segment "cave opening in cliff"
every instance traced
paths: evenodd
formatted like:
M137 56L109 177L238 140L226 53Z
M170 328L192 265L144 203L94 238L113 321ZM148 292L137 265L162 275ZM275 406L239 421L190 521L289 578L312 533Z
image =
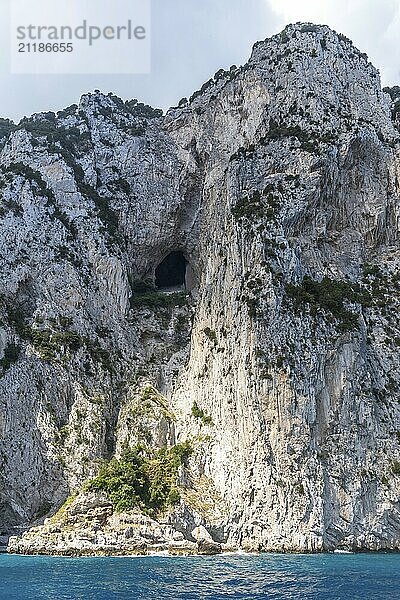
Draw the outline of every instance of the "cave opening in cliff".
M155 284L157 289L161 290L186 289L186 271L188 262L181 251L174 251L167 255L155 270Z

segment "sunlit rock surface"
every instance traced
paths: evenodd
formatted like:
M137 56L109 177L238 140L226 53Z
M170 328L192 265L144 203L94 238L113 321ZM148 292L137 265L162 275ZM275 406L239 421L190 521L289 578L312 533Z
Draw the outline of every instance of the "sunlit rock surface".
M72 534L49 523L12 541L9 549L20 552L58 552L57 548L72 548L71 553L106 553L109 547L148 552L154 544L178 554L198 551L192 530L203 526L210 535L204 545L252 550L315 551L339 549L399 549L400 541L399 286L399 202L400 150L397 113L390 95L382 91L378 72L349 40L322 26L298 24L255 46L247 65L219 73L188 101L163 116L149 107L96 93L84 96L79 105L57 114L37 114L13 132L3 127L1 160L0 281L0 531L40 524L99 470L99 461L143 441L156 448L190 439L195 450L180 476L181 501L160 522L142 523L135 538L126 535L141 516L111 513L82 543L83 502ZM181 253L187 262L185 282L157 293L149 292L158 266L171 251Z

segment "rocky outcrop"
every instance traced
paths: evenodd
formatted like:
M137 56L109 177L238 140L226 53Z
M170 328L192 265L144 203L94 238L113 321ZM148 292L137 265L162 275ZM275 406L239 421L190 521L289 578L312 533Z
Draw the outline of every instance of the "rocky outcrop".
M157 530L151 541L177 553L223 545L250 550L306 551L399 549L400 543L399 285L399 133L392 98L381 90L378 72L349 40L325 27L299 23L256 45L246 66L218 72L202 89L163 116L149 107L95 92L60 114L39 114L15 127L8 123L1 156L0 289L0 390L0 529L38 523L98 472L99 462L138 444L167 448L190 439L194 451L179 478L180 503L170 508L169 524L142 522L135 542L121 542L124 532L142 517L111 514L85 548L137 547L148 528ZM182 253L188 263L188 290L151 290L157 267L170 252ZM15 552L66 548L67 531L53 532L48 521L41 529L31 530L10 546ZM213 538L195 541L192 530L203 525ZM71 545L76 549L85 514L83 509ZM184 536L174 540L172 529Z
M15 536L9 539L8 552L28 554L48 554L64 556L141 555L165 552L175 555L203 554L210 555L222 553L222 545L214 542L209 532L203 527L194 528L189 540L177 529L172 515L166 515L156 521L139 511L116 512L112 504L104 494L83 493L75 498L71 497L53 517L45 520L44 526L32 528L19 537Z

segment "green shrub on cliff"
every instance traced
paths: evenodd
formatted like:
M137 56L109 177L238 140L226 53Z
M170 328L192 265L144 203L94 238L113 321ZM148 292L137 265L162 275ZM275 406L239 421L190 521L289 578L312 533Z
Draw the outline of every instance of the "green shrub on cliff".
M396 460L393 460L392 463L392 473L395 475L400 475L400 462Z
M0 361L0 365L5 371L13 364L17 361L20 355L21 350L20 346L13 343L11 343L5 348L3 357Z
M11 120L7 119L0 118L0 141L6 142L5 141L7 137L16 129L16 126Z
M87 484L86 489L90 491L96 490L106 492L116 511L123 511L138 508L150 516L154 516L179 501L180 497L176 482L179 467L185 464L192 451L191 444L187 441L169 448L164 447L158 450L153 450L144 446L138 445L131 449L126 451L120 459L114 459L103 465L98 476Z
M317 281L306 275L300 285L287 284L286 289L286 294L292 301L296 309L299 310L305 305L309 306L312 314L315 315L319 309L332 314L339 322L339 328L343 331L349 331L355 329L358 323L358 315L348 308L345 303L362 303L364 297L359 287L350 283L351 282L335 280L325 277L321 281Z
M206 414L203 410L199 408L196 402L194 402L192 406L191 412L194 417L201 420L205 425L212 425L213 423L212 418L211 416Z
M159 308L170 308L178 306L184 306L187 301L187 294L183 292L165 293L157 291L149 291L145 293L137 293L132 295L130 299L130 304L131 308L148 308L152 309Z

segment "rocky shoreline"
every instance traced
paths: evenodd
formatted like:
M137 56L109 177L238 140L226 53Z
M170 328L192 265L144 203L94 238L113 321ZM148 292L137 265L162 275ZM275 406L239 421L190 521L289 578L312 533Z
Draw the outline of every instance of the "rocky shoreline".
M62 556L66 557L145 556L163 555L176 556L209 556L229 553L252 554L271 553L294 554L318 554L326 552L336 552L357 553L374 552L395 553L400 551L400 547L374 545L367 540L356 543L354 539L349 539L336 548L326 548L322 544L311 546L310 540L304 540L296 546L285 545L284 540L279 544L262 547L251 544L235 546L228 542L229 534L223 535L218 529L182 500L177 506L154 518L138 510L133 510L118 512L104 493L84 491L69 499L54 516L45 520L43 525L32 527L21 534L11 536L4 548L9 554Z
M8 552L18 554L68 556L112 556L145 555L163 552L178 556L183 555L212 555L236 549L216 541L203 525L196 526L186 535L177 529L178 514L171 510L162 518L155 520L139 511L115 512L112 505L103 494L83 493L67 502L51 519L46 519L43 525L31 528L19 536L11 536L8 543ZM190 527L189 521L186 526Z
M124 557L147 556L161 556L165 555L172 556L212 556L216 555L237 553L244 554L257 554L255 553L247 553L229 548L216 551L205 548L200 548L195 544L189 542L180 544L172 544L158 548L151 547L141 548L133 548L129 550L123 550L112 547L93 550L85 550L77 548L67 548L63 550L41 551L35 549L20 551L12 546L7 548L3 553L14 554L18 554L28 556L50 556L71 558L88 557Z

